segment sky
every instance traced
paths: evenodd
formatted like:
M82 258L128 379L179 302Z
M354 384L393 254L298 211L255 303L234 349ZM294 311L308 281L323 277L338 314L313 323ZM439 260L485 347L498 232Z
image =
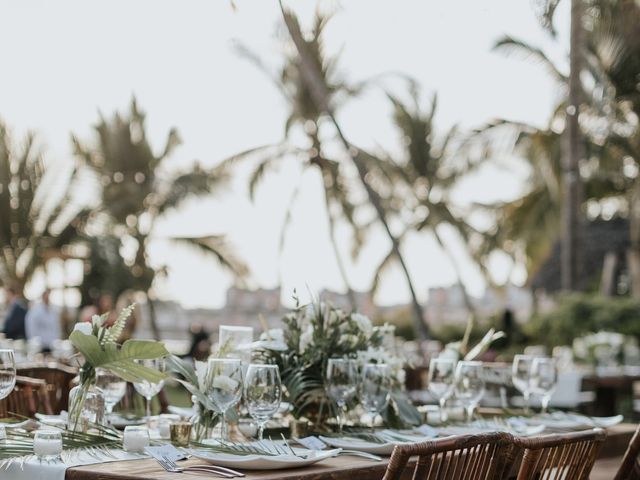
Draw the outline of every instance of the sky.
M183 142L169 161L171 168L185 169L195 160L209 167L230 155L254 146L280 142L288 107L270 80L236 52L237 42L252 49L274 72L280 64L285 32L276 0L236 0L235 10L227 0L19 0L0 0L0 43L3 47L0 80L0 117L18 137L31 129L38 133L50 167L62 171L72 160L70 132L88 141L100 115L126 110L133 95L147 115L148 137L159 152L171 127L177 127ZM559 37L554 43L538 24L532 2L521 0L335 0L318 2L323 9L336 12L326 31L327 52L341 52L340 69L348 80L356 81L391 71L413 76L421 85L425 107L435 91L438 95L437 127L443 133L455 123L468 130L499 116L544 126L558 95L557 88L539 65L490 50L496 40L507 33L541 46L564 68L567 46L567 2L562 2L558 17ZM312 171L302 176L294 161L265 178L253 203L246 192L248 165L240 168L232 183L223 191L205 200L191 201L159 223L149 248L153 265L168 267L168 277L157 282L160 297L175 300L188 307L220 307L232 278L213 261L171 243L171 236L224 234L252 270L249 286L272 288L282 279L282 295L285 303L294 291L345 290L330 245L319 177ZM350 102L339 114L348 138L360 146L398 151L398 138L390 123L390 108L380 88ZM514 198L524 187L526 175L514 160L511 168L487 166L457 187L454 198L462 207L473 201L487 202ZM420 298L425 301L429 287L453 284L455 277L451 264L428 235L409 235L404 250ZM369 288L374 267L388 250L388 240L378 228L356 261L349 258L349 230L340 225L337 234L351 283L359 291ZM377 300L381 305L408 302L408 290L399 270L391 269L383 281ZM477 296L484 290L484 281L455 236L444 231L460 262L466 287ZM294 207L283 256L277 254L280 231L291 192L299 183L301 192ZM318 3L314 0L288 1L306 25ZM504 281L509 262L497 257L490 268ZM524 274L516 268L512 281L523 282ZM401 94L403 85L391 82L388 87ZM79 275L71 271L66 280Z

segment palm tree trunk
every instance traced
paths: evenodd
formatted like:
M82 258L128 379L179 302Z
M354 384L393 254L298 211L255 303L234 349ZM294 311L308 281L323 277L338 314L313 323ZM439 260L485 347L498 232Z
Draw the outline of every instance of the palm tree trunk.
M351 286L347 275L345 266L340 253L335 235L335 218L331 212L331 208L325 185L325 201L328 220L330 242L336 259L336 263L344 284L347 290L347 296L353 311L356 311L358 306L356 300L354 291Z
M149 311L149 316L150 324L153 336L154 339L158 341L161 340L160 332L157 323L157 315L154 302L151 297L149 293L147 293L147 303Z
M294 17L285 11L281 1L280 6L288 31L297 50L300 59L302 76L318 109L326 113L332 122L340 140L356 168L361 182L391 243L392 250L400 265L406 280L410 292L414 317L414 323L418 337L422 340L429 338L429 332L422 307L418 300L407 265L400 250L399 241L391 230L380 198L376 191L370 186L366 178L367 169L361 157L363 153L351 145L343 133L330 105L329 98L329 93L318 67L307 51L307 45Z
M566 133L566 149L564 157L564 179L563 223L563 228L561 246L561 282L564 290L579 290L580 267L582 222L581 217L582 191L579 170L580 162L584 155L584 148L579 123L579 113L582 100L582 88L580 80L583 58L583 0L571 0L570 68L569 85L569 98L566 119L567 124Z
M632 298L640 298L640 178L636 178L630 190L629 199L629 224L630 246L627 253L627 264L629 272L631 287L630 289Z
M461 272L453 254L445 244L436 228L433 228L433 232L437 242L443 251L444 251L453 267L456 275L458 285L461 290L466 309L471 316L473 321L475 321L476 315L475 307L462 280Z

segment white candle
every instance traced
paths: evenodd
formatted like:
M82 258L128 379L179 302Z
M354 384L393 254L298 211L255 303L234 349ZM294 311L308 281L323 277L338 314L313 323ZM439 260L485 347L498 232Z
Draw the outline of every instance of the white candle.
M128 452L143 453L145 447L149 446L149 433L148 428L136 426L129 426L125 428L123 439L123 449Z
M170 437L170 421L166 420L167 421L160 421L158 425L158 429L160 437L163 439L169 439Z
M33 448L36 456L41 457L49 457L61 455L63 449L63 445L61 436L59 432L55 432L51 434L48 433L36 434L34 438Z

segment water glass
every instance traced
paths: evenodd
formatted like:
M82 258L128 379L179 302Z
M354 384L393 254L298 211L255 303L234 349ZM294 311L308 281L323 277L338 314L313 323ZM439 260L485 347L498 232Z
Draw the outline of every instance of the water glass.
M278 410L281 401L282 389L278 365L267 365L251 364L248 368L245 379L244 390L244 400L249 413L258 425L258 439L262 441L264 427L266 423Z
M514 387L522 393L524 401L524 409L527 414L529 411L530 405L531 383L531 369L534 357L527 355L523 355L515 355L512 365L512 380Z
M242 360L226 358L225 359L211 358L208 362L205 380L205 392L223 415L222 424L222 439L226 441L228 438L226 419L226 412L240 401L242 395L243 377Z
M96 386L102 390L104 396L106 413L107 417L111 415L114 407L124 396L126 392L126 381L113 373L109 370L101 368L97 368L96 371Z
M146 399L146 421L149 422L151 417L151 399L155 396L163 389L165 381L161 380L158 382L150 382L144 379L143 381L134 383L134 387L137 392ZM153 359L135 360L135 362L148 368L156 370L160 372L165 372L166 368L165 361L161 358Z
M371 416L371 428L374 429L376 416L385 409L388 404L390 395L391 383L390 369L388 365L368 363L364 365L362 372L362 377L360 389L360 398L362 406Z
M0 349L0 400L6 398L14 388L16 379L16 369L15 364L14 351L10 349Z
M355 362L353 360L341 358L332 358L328 360L326 376L329 397L334 400L337 406L336 418L338 423L339 433L342 433L343 427L343 412L347 403L355 396L356 390L356 381L357 371Z
M429 362L428 379L428 391L438 400L440 409L440 419L441 423L447 422L446 403L447 399L453 394L454 386L456 362L452 359L438 358L434 358Z
M485 390L485 382L483 372L482 362L476 361L459 361L456 368L454 390L458 398L465 409L467 419L470 423L473 418L473 413L475 408L484 394Z
M34 454L42 461L54 461L61 460L61 454L63 450L63 444L61 432L59 430L47 429L40 430L37 430L34 436L33 447Z
M542 413L546 413L552 395L555 390L557 384L558 376L556 363L554 359L545 357L540 357L533 360L531 368L531 392L541 397Z

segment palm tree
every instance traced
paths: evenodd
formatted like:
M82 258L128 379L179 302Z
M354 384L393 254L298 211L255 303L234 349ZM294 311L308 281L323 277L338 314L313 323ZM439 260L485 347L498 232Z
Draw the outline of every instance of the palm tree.
M85 212L71 204L69 185L75 173L65 178L61 174L52 179L53 171L46 173L42 153L37 146L34 134L28 133L20 148L15 145L5 124L0 121L0 284L13 286L21 291L38 269L45 268L48 260L55 257L63 257L69 254L63 249L78 240L78 229L82 223ZM66 186L62 194L56 193L55 183L65 182Z
M475 308L464 284L456 258L447 242L443 239L441 231L445 225L452 227L467 244L476 231L456 213L450 197L451 190L459 179L469 171L470 165L465 161L461 161L450 153L452 142L456 139L457 126L451 127L441 140L436 138L435 119L437 108L437 95L434 95L430 108L425 112L420 104L420 97L417 87L413 86L410 90L410 102L404 102L394 95L387 94L393 106L393 120L406 151L398 161L387 154L370 158L370 170L380 172L381 182L388 182L388 188L396 194L397 198L390 201L391 207L396 209L399 216L410 219L406 231L427 232L432 235L449 260L456 274L458 285L462 292L466 308L473 317ZM381 275L388 266L394 254L390 251L376 270L373 287L377 286ZM404 234L397 239L403 240Z
M74 149L82 167L88 168L93 174L100 193L100 204L93 217L94 228L100 228L105 233L135 242L135 253L129 261L135 282L134 289L144 292L147 296L154 336L159 339L159 332L156 324L152 286L157 273L149 264L147 253L148 242L152 239L154 226L157 220L170 210L178 208L188 198L211 194L227 177L223 169L217 168L205 170L196 164L190 171L182 172L170 171L164 164L180 141L177 131L173 129L169 132L165 146L159 154L155 154L146 136L145 117L133 98L129 114L124 116L117 113L110 119L101 118L95 127L96 139L87 145L72 135ZM215 257L221 264L238 278L243 279L248 272L247 267L233 253L222 235L209 235L202 237L179 237L171 240L190 246Z
M351 250L352 257L356 258L364 239L364 227L356 222L356 211L359 206L353 201L349 185L339 161L328 155L321 139L322 121L323 112L318 108L304 79L300 57L296 52L287 51L280 71L274 73L254 54L244 46L237 45L239 53L250 60L270 78L287 103L289 110L284 130L284 139L280 144L252 149L232 157L226 162L235 162L239 159L257 160L255 168L249 177L249 194L253 200L255 191L265 174L288 158L294 157L301 161L301 176L310 169L319 173L322 183L329 230L329 237L339 271L347 291L352 308L356 309L355 295L347 274L343 259L338 247L335 231L338 220L344 220L351 229L354 241ZM313 25L306 41L311 55L330 94L338 106L361 91L366 82L350 85L338 73L338 56L330 57L325 53L323 35L330 16L316 12ZM292 209L299 192L297 185L293 190L281 231L280 255L283 249ZM290 139L293 130L301 131L309 147L304 148L296 147Z
M339 140L357 172L359 180L367 195L369 202L373 207L378 219L391 243L391 249L401 268L407 282L411 297L414 316L414 324L419 338L424 339L428 338L429 334L423 309L418 300L408 268L400 249L400 243L397 236L392 230L389 224L388 215L381 195L374 189L367 176L367 159L372 156L361 149L355 147L346 137L335 115L335 99L325 77L322 72L322 68L313 53L314 49L313 44L305 38L296 16L291 12L286 10L280 0L280 5L287 30L298 53L300 76L306 87L309 96L318 111L328 118L332 124Z

